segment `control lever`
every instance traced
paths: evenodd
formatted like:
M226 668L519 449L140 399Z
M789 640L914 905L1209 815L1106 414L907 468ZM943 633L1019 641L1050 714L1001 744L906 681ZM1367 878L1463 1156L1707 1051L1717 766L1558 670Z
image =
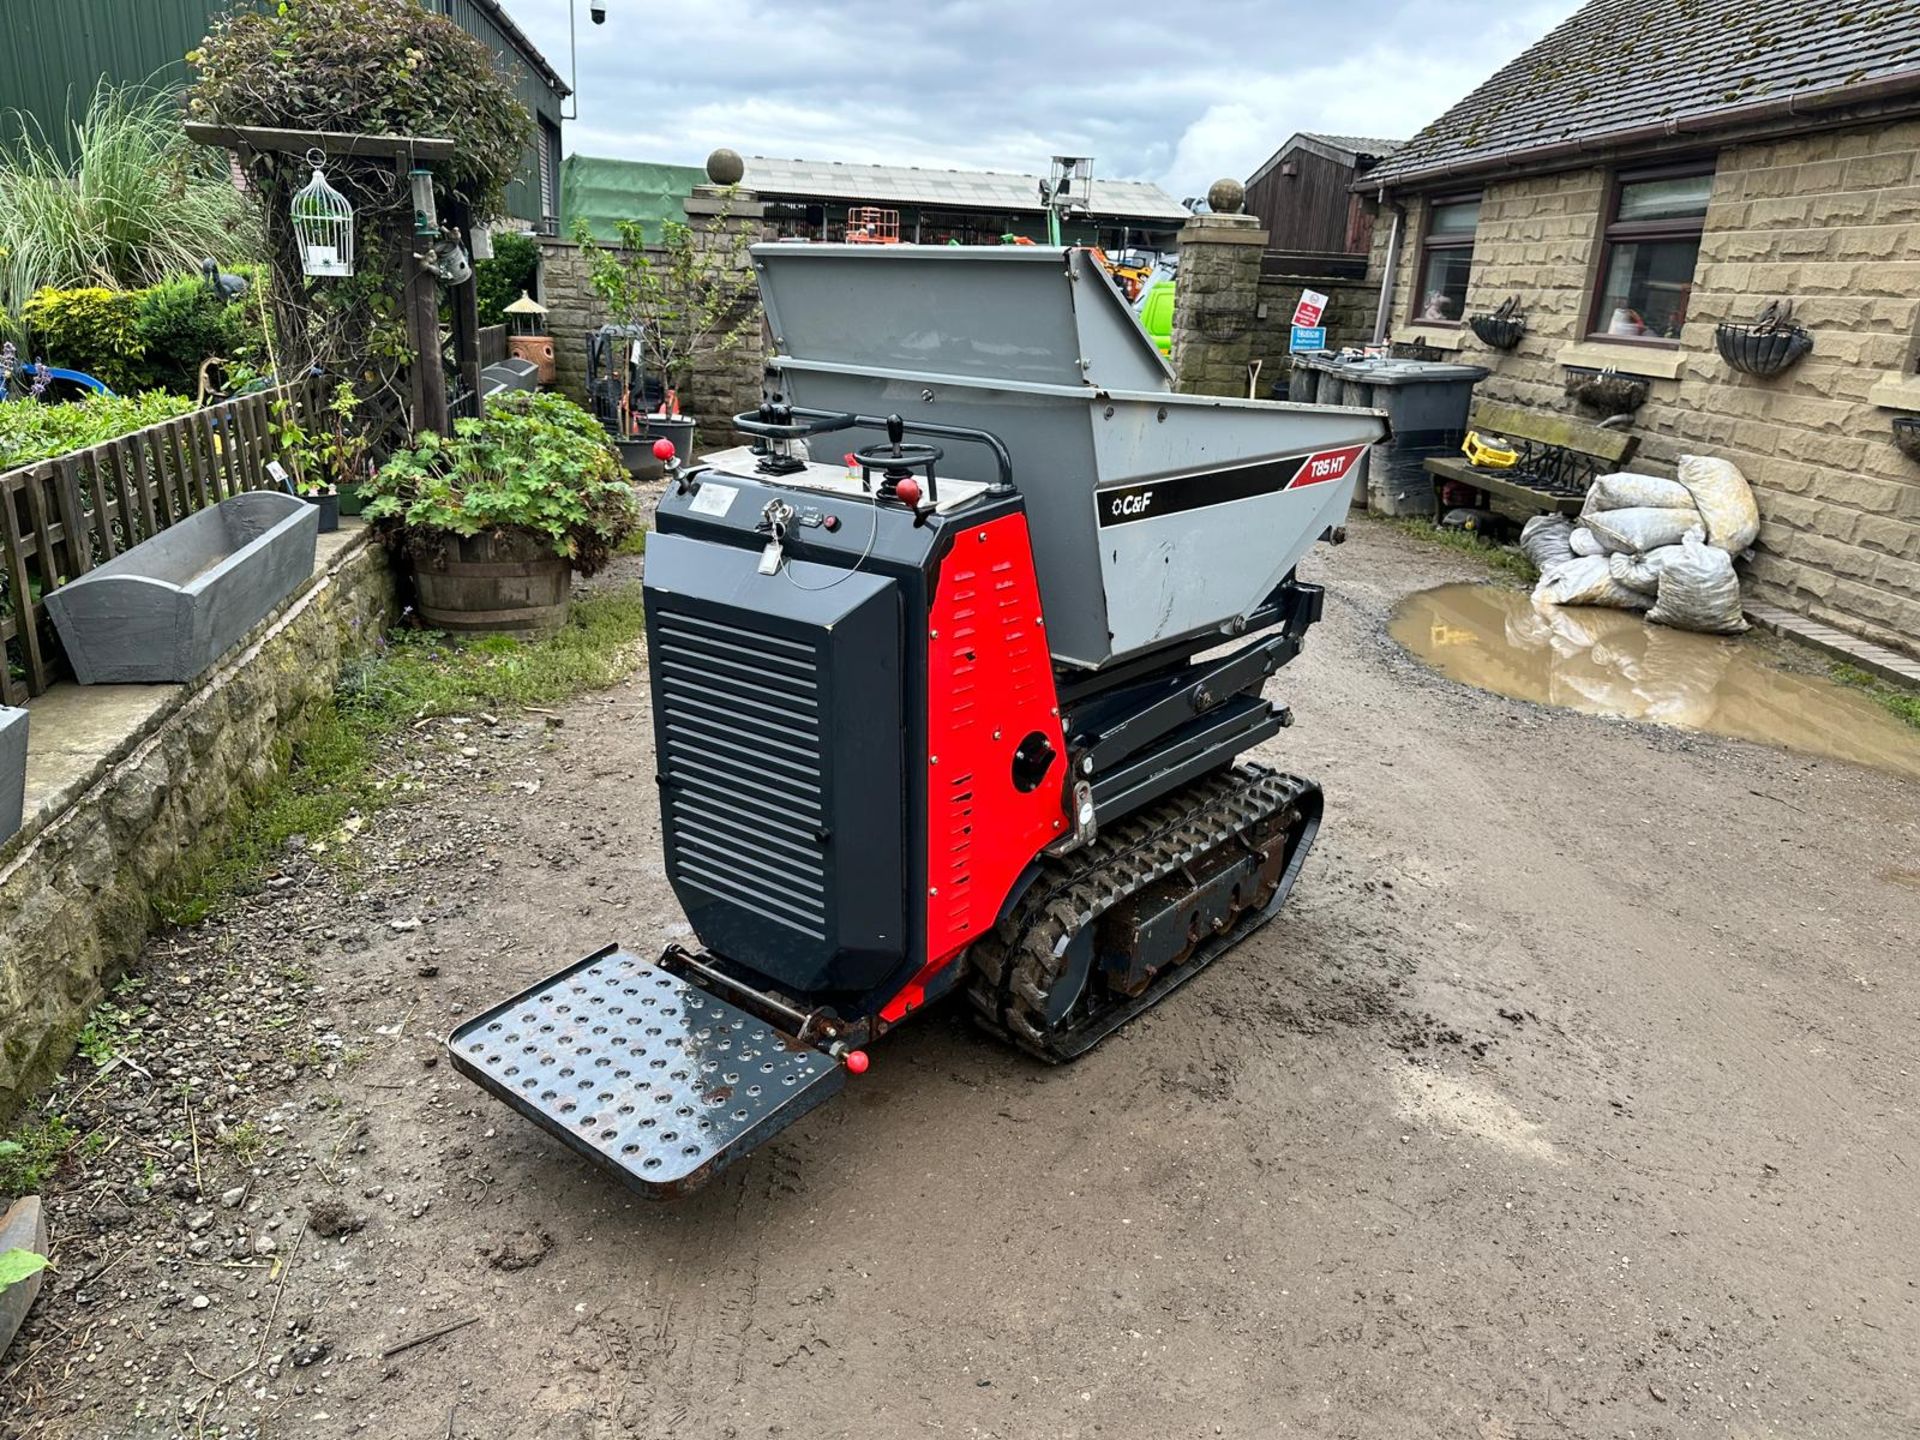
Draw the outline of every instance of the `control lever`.
M904 443L905 421L898 413L887 416L884 424L888 439L886 444L868 446L854 452L854 461L861 466L864 484L872 470L881 470L879 494L882 498L898 500L916 512L916 520L922 513L922 488L914 473L915 468L922 469L925 477L924 504L929 507L937 506L937 484L934 467L945 455L941 449L932 445Z

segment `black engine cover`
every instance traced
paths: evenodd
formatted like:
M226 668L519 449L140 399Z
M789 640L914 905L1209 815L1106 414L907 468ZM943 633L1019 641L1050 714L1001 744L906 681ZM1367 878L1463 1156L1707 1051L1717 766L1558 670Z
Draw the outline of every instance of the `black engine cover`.
M907 947L903 868L905 799L902 745L902 600L894 578L792 560L773 576L757 574L758 552L681 535L655 534L649 542L645 571L648 647L668 878L700 941L794 994L867 991L901 966Z

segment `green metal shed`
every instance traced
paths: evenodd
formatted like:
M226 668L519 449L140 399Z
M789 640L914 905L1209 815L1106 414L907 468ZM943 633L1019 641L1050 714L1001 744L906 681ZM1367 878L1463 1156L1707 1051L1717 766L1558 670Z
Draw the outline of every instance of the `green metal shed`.
M190 79L184 56L201 42L214 18L265 0L43 0L38 4L7 0L0 4L0 109L23 111L62 149L69 139L68 117L77 118L103 75L119 84L148 83L160 88L183 88ZM418 0L429 9L450 17L494 52L520 99L536 120L537 135L507 196L510 215L539 227L558 228L562 103L570 88L495 0Z

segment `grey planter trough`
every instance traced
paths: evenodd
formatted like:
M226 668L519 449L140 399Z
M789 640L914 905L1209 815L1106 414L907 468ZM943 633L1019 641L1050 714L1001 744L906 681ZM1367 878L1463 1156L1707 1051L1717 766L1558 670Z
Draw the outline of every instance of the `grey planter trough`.
M279 492L256 491L238 494L190 516L85 575L47 594L46 603L78 680L83 684L184 682L205 670L312 574L319 513L303 499Z
M25 772L29 719L28 710L0 706L0 844L16 833L22 823Z

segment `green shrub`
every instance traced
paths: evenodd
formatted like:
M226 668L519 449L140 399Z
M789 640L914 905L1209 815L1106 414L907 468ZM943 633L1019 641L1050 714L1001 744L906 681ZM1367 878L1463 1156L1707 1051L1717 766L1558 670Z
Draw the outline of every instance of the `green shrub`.
M83 371L125 394L154 388L197 396L201 362L213 357L250 365L261 360L264 345L257 328L256 309L247 303L225 304L199 276L181 276L141 290L118 291L97 287L36 291L22 310L22 319L30 333L29 352L56 365Z
M186 57L196 72L188 103L191 117L226 124L451 137L459 143L453 157L435 167L445 183L472 199L480 219L503 213L506 186L517 174L534 135L533 119L513 93L511 80L490 48L442 14L411 0L293 0L257 11L240 6L216 20L200 46ZM338 163L328 166L332 175L352 168Z
M140 333L140 300L137 292L89 287L63 290L48 288L35 292L22 309L22 316L31 334L31 352L57 366L85 371L117 390L132 392L146 383L145 342Z
M158 393L147 393L131 397L94 396L82 401L60 404L41 404L23 400L0 403L0 474L40 459L69 453L184 414L194 408L190 398Z
M446 537L508 531L530 532L542 536L583 575L595 573L639 522L638 503L615 449L594 417L559 395L522 393L488 401L484 418L458 420L451 440L426 432L413 448L397 451L362 492L368 501L363 511L415 549L442 543Z
M526 234L510 231L493 235L494 257L475 264L479 324L492 326L508 323L504 307L518 299L522 291L531 294L537 286L539 251L536 242Z
M224 303L201 276L170 279L138 293L138 332L145 351L146 383L152 387L189 394L198 394L200 365L215 356L233 363L252 365L264 359L264 343L258 326L257 309L245 299L233 304Z

